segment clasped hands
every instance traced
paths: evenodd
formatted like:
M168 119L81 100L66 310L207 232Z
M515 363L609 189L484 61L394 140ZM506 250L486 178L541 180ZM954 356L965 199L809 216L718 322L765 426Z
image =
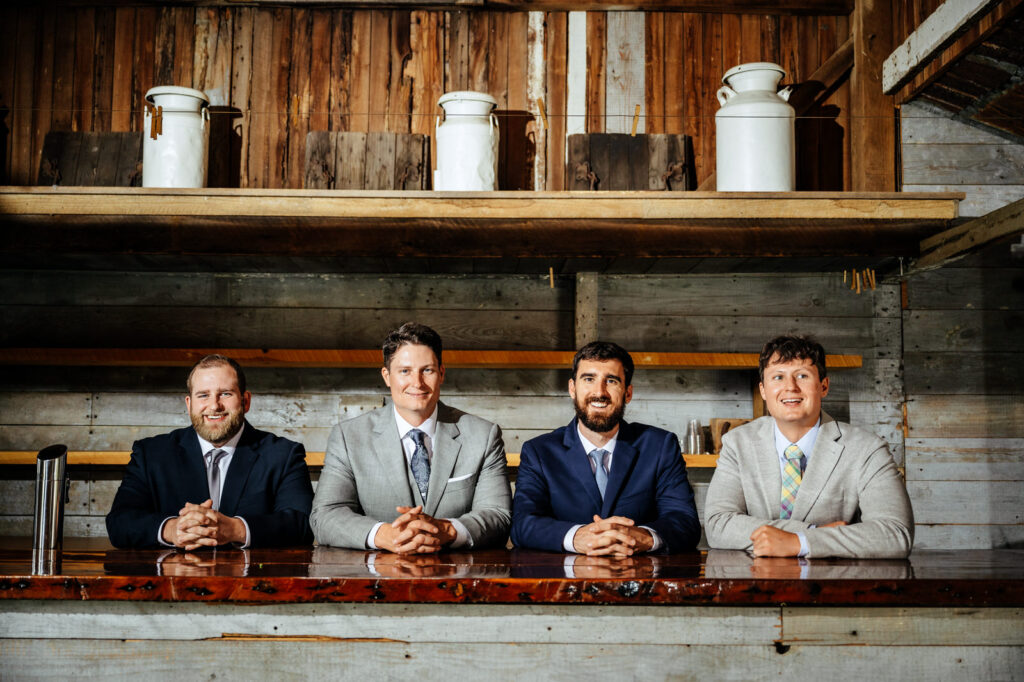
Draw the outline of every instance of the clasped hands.
M245 543L245 524L239 518L227 516L212 508L212 500L208 499L199 504L188 503L180 510L177 518L171 518L164 524L162 535L165 542L189 551L202 547L213 547L232 542Z
M754 556L781 557L794 557L800 554L800 541L797 534L785 531L771 525L761 525L749 536L753 543L752 549ZM843 526L848 525L841 520L817 527L823 528Z
M445 519L436 519L422 512L422 504L413 507L403 506L395 507L399 515L390 525L386 523L380 526L374 538L374 543L377 548L400 554L421 553L436 553L456 539L457 533L451 522Z
M573 545L576 552L590 556L610 556L623 557L650 550L653 546L653 536L645 529L636 527L634 521L628 517L614 516L604 519L595 514L592 523L583 526L577 530L573 538Z

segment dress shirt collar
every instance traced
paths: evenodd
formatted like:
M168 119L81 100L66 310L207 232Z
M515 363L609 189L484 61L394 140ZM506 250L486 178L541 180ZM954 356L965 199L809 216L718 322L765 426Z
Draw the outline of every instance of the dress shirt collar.
M577 433L585 452L588 456L594 450L599 448L598 446L593 443L585 436L580 429L579 423L577 420ZM613 455L617 440L618 430L615 435L605 445L600 446L600 449L606 450L609 454L609 456Z
M428 441L432 442L435 437L437 423L438 407L436 406L431 416L418 426L414 426L410 424L398 413L397 408L394 413L400 438L404 440L412 429L418 429L426 434Z
M805 462L809 462L821 425L821 420L819 416L817 423L795 443L803 454L805 458ZM791 443L780 431L777 424L773 420L774 437L777 454L781 462L785 464L786 459L784 453L786 449Z
M200 450L204 457L207 457L212 450L217 449L225 450L225 457L229 457L233 455L241 438L242 434L245 429L245 423L244 421L241 429L226 443L221 446L216 446L203 438L196 433L199 442Z

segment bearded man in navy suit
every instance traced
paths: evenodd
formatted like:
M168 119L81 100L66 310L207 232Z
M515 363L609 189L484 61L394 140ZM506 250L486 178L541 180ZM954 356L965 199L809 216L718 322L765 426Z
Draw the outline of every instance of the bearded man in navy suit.
M623 421L624 409L632 397L633 362L630 354L617 344L599 341L588 344L577 352L568 386L577 416L567 425L523 444L513 503L511 541L519 547L593 555L626 556L649 551L678 552L694 549L700 537L700 525L677 436L657 427Z
M209 355L200 360L189 373L185 402L193 426L137 441L106 520L110 541L118 548L145 548L176 547L187 551L227 544L244 547L310 544L313 536L309 523L313 494L303 445L251 427L244 418L250 407L251 395L246 389L244 373L236 361L221 355Z

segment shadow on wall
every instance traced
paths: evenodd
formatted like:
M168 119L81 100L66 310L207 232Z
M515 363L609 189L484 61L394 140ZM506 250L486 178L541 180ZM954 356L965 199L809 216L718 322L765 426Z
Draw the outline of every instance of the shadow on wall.
M242 139L241 127L243 123L241 110L235 107L223 106L209 106L210 128L207 179L207 187L216 188L240 188Z
M522 110L495 110L494 114L498 120L499 135L498 190L533 190L533 170L536 153L536 142L535 133L527 130L528 126L535 118L530 112Z

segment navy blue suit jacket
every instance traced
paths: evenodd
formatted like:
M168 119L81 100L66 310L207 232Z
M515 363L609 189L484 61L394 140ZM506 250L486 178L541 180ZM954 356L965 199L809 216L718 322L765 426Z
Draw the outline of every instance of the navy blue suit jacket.
M526 442L523 447L516 481L511 532L511 540L518 547L562 551L564 536L574 525L592 523L594 513L601 517L624 516L655 530L663 541L662 551L676 552L694 549L700 538L700 525L677 437L668 431L644 424L621 422L613 455L605 497L603 502L577 431L575 418L569 425Z
M223 486L219 512L243 518L249 525L251 547L311 544L313 539L309 521L313 494L303 445L254 428L246 422L243 433L230 463ZM210 498L206 470L197 435L191 426L165 434L136 441L122 481L106 519L108 534L113 545L119 548L141 548L160 547L156 537L165 518L176 517L186 502L199 503Z

